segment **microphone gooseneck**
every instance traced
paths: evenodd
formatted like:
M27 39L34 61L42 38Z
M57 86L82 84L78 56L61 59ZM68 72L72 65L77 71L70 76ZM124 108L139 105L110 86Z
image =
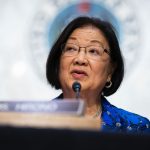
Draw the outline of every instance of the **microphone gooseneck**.
M76 95L76 99L79 99L80 97L81 84L79 82L75 81L72 85L72 88Z

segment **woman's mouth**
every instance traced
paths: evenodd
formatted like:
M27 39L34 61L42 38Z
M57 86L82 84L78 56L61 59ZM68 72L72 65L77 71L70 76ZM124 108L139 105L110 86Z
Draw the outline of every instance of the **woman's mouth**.
M87 73L85 71L81 70L73 70L71 73L73 77L73 78L77 79L81 79L85 77L86 75L87 77Z

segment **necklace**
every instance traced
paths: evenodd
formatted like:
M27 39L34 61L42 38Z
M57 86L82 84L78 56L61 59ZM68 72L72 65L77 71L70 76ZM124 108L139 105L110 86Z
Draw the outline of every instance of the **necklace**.
M102 111L101 112L101 108L99 108L93 117L94 118L95 118L101 115Z

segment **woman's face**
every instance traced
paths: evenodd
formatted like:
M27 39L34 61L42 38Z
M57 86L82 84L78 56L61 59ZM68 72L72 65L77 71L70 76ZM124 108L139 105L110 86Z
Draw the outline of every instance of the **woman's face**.
M88 48L87 48L85 52L85 47L87 47L91 46L95 48L100 47L102 47L108 50L109 50L109 46L107 41L105 37L101 31L97 28L92 26L88 26L84 27L75 29L69 37L65 45L70 45L74 47L75 45L75 49L71 49L70 47L64 48L67 49L64 53L62 53L60 60L60 64L59 77L63 92L68 91L72 91L72 85L74 81L79 81L81 85L81 92L84 91L96 91L99 93L101 92L107 81L111 80L112 67L110 59L110 57L105 51L101 57L94 48L94 50L88 50ZM76 45L80 46L79 51L78 53L73 51L76 51Z

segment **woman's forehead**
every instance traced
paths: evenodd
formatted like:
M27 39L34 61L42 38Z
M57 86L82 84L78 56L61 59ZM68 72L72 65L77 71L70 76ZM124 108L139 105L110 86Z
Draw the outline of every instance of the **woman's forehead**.
M108 45L107 39L105 37L102 31L96 27L91 25L88 26L77 28L72 32L67 41L71 42L75 42L80 43L85 42L95 44Z

